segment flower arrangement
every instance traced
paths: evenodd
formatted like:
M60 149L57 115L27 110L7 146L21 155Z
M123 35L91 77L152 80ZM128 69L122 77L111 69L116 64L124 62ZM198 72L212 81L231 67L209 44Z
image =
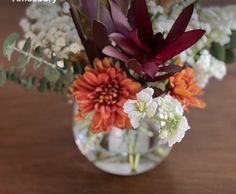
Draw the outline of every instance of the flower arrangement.
M234 50L236 46L236 23L230 19L235 17L234 7L216 8L203 8L189 0L180 0L170 4L165 1L160 1L164 4L158 4L154 1L136 0L81 0L79 4L71 0L65 1L61 0L56 4L33 3L26 11L26 16L20 23L25 35L25 39L18 41L19 35L15 33L10 34L5 40L3 48L4 56L10 61L15 50L20 54L15 64L5 69L0 67L0 86L4 85L7 79L22 85L28 89L35 87L41 92L48 91L64 94L75 102L77 109L76 120L86 122L91 134L105 134L112 133L112 129L117 128L124 130L139 130L146 119L152 121L153 125L158 126L158 137L161 143L167 143L170 147L183 139L186 131L190 129L185 113L189 113L189 107L205 108L205 103L198 98L203 94L203 90L211 77L222 79L226 73L226 63L235 62ZM133 169L137 164L137 155L131 155L129 160ZM28 72L27 65L32 65L37 75Z

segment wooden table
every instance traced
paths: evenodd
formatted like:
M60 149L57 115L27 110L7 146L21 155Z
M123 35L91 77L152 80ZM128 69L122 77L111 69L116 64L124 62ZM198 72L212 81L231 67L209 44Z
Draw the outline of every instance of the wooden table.
M223 82L212 81L204 97L208 105L205 110L193 110L188 117L192 128L182 143L175 146L168 159L155 169L148 173L133 177L120 177L107 174L96 169L80 154L73 140L72 131L72 107L68 105L64 97L51 94L40 94L36 91L29 92L11 83L0 89L0 194L117 194L223 194L236 194L236 88L236 65L229 65L228 70L228 75ZM18 21L23 14L22 4L0 1L0 18L1 26L0 35L0 44L8 32L19 30Z

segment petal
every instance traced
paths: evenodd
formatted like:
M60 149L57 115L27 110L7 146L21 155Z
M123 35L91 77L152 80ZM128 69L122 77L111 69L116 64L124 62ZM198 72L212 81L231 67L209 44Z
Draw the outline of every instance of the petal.
M131 112L129 115L130 121L133 128L135 128L135 129L139 127L142 116L140 113L136 112Z
M177 143L180 143L181 142L185 135L185 132L190 129L190 125L189 127L188 122L186 118L187 117L183 117L178 124L177 128L173 134L172 132L172 134L168 139L168 143L171 148L175 143L179 142Z
M164 42L165 41L162 33L158 33L154 35L151 42L148 44L151 45L152 48L155 48L155 50L159 50L162 46L163 48Z
M198 108L205 108L206 107L206 103L199 99L192 97L193 98L189 98L188 101L191 106Z
M101 4L101 22L103 22L104 23L109 34L115 32L116 30L116 29L112 20L112 18L109 11L106 6L102 3Z
M92 25L93 21L96 19L97 15L98 5L98 1L96 0L88 0L90 1L85 0L81 0L81 8L82 12L86 15L89 20L91 25Z
M167 44L164 48L159 51L155 57L158 61L160 61L164 62L174 57L182 52L195 44L205 33L205 31L203 30L191 30L193 31L186 32L179 37L174 41Z
M183 68L180 67L176 65L167 65L169 66L164 66L159 69L159 72L172 73L174 73L182 71Z
M141 91L147 93L151 96L153 96L154 92L154 89L149 87L144 89Z
M116 0L117 3L122 10L124 14L127 14L128 9L130 2L130 0Z
M152 102L148 104L147 113L147 117L150 118L151 118L155 115L157 108L158 105L157 104L155 101L152 101Z
M125 55L117 50L111 46L108 46L103 49L103 53L108 56L112 57L121 61L126 62L130 59Z
M134 111L137 109L135 107L137 106L135 106L137 102L136 100L127 100L124 105L124 112L127 113L131 113L129 112Z
M109 76L108 75L104 73L101 73L98 75L98 79L100 84L107 83L108 79L109 81Z
M93 133L97 133L101 131L102 131L102 125L101 114L99 112L95 112L95 113L91 121L90 126L92 130Z
M120 33L127 35L125 36L129 36L130 32L131 30L132 32L132 29L128 21L128 19L124 14L121 9L113 0L109 0L110 4L112 17L115 25L118 32L122 32Z
M91 72L88 71L84 73L83 77L85 80L85 81L94 86L97 86L99 83L97 78L95 74Z
M131 32L130 36L133 41L140 49L146 53L151 53L152 51L145 43L141 42L141 40L139 39L137 30L135 30Z
M126 122L127 117L125 117L117 112L116 112L115 116L115 120L114 123L116 127L121 128L125 128Z
M176 20L167 36L166 41L168 42L177 38L181 36L185 31L188 25L190 20L193 13L194 8L194 4L191 4L183 10Z
M153 93L154 95L154 90L150 88L147 88L143 90L137 94L137 97L138 101L145 103L149 102L152 98Z
M143 73L141 64L135 59L132 59L130 60L126 63L129 68L132 69L132 70L140 75L144 74Z
M94 88L94 86L89 84L83 77L79 80L78 84L78 88L79 86L81 91L83 89L88 90L93 90Z
M139 37L139 38L147 44L148 44L153 36L153 32L152 25L148 11L147 5L145 0L133 0L131 7L135 21L135 26L136 26Z
M108 45L109 45L109 42L108 33L103 23L99 22L95 20L94 19L93 26L93 37L97 45L101 50Z
M137 58L139 58L141 54L141 52L137 46L130 41L130 39L129 39L123 35L119 33L113 33L109 35L110 38L115 42L116 42L119 47L126 53L130 56Z
M142 63L142 68L144 72L150 76L151 78L155 78L154 77L158 71L160 64L156 62L153 60L151 61L149 61L143 64Z

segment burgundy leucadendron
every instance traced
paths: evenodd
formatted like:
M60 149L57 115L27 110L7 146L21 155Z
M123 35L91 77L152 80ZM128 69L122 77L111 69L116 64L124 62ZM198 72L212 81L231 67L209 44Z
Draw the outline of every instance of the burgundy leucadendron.
M204 35L205 31L200 29L193 30L185 32L186 30L194 10L194 3L185 8L176 20L165 39L162 33L154 34L151 21L148 12L147 6L145 0L115 0L104 1L94 0L81 0L81 9L87 20L92 30L92 38L84 34L82 27L84 22L81 19L81 14L77 8L70 2L72 15L81 39L86 49L90 55L89 57L91 61L96 57L100 57L104 54L124 62L129 68L133 70L141 76L141 82L147 82L160 81L168 78L177 72L182 69L174 64L166 66L165 62L171 59L190 47L192 46ZM110 40L114 41L117 44L114 46L110 45Z

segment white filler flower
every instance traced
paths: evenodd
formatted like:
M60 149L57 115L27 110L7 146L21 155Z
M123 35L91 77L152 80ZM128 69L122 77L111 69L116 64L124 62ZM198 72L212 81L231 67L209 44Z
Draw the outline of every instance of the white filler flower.
M124 105L124 112L127 113L130 120L131 124L134 128L138 128L142 119L146 118L144 117L151 118L155 115L157 107L157 103L155 102L153 98L154 90L151 88L146 88L137 94L137 100L127 100L127 101Z
M184 136L186 131L190 129L190 127L187 120L183 115L184 111L182 105L175 99L169 95L164 96L166 97L160 97L154 100L157 102L158 106L156 116L155 120L156 119L160 124L160 133L159 137L160 137L163 143L167 143L170 147L174 145L175 143L180 142L181 142Z
M39 46L44 49L44 53L46 57L51 58L51 55L54 54L60 59L68 59L69 54L77 54L84 49L72 19L69 12L69 7L68 3L63 0L57 0L57 3L53 4L49 3L37 2L32 3L27 9L25 18L21 19L20 25L24 32L25 39L19 43L19 48L22 48L24 44L26 39L30 37L32 40L32 47L35 48Z

